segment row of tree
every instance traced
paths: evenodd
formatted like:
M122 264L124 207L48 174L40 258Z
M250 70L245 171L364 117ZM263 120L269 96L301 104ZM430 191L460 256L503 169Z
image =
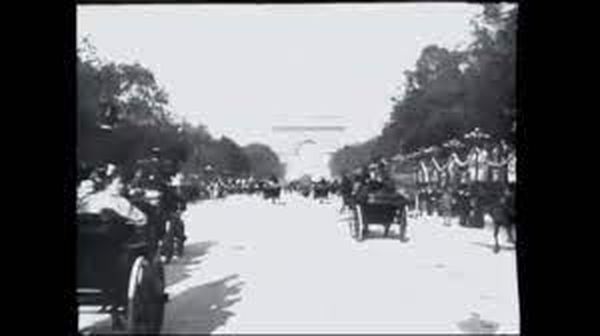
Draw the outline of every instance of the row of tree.
M77 155L81 173L93 167L112 163L125 169L134 167L135 163L149 156L154 148L159 148L162 157L171 161L176 165L175 169L182 172L187 176L201 177L206 174L236 176L253 176L261 178L273 175L283 177L284 167L272 149L263 144L253 144L243 147L228 137L214 138L204 125L193 125L185 121L177 121L172 112L168 108L169 99L165 90L159 86L152 72L140 64L126 64L100 60L91 42L84 38L78 51L77 64Z
M368 141L340 149L331 157L330 168L335 176L354 170L377 157L390 157L400 153L404 154L432 145L440 144L453 138L457 138L475 127L479 127L497 139L513 140L516 123L516 39L518 7L499 4L485 4L481 15L474 18L471 22L474 40L467 48L460 50L450 50L432 44L423 49L414 69L405 72L405 81L402 92L398 96L392 98L393 108L388 121L379 135Z

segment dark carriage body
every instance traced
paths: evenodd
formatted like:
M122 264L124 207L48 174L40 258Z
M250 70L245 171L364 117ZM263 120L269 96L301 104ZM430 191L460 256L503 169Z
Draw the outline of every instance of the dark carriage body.
M328 186L326 185L320 185L318 184L314 186L313 191L313 195L314 199L326 199L329 197L329 193L330 191Z
M265 200L266 199L276 200L280 199L282 188L281 186L265 186L263 191Z
M76 293L79 306L94 306L109 307L112 316L113 328L133 333L142 332L159 332L162 326L165 303L168 297L164 292L164 271L156 245L148 241L152 234L147 227L134 227L117 218L106 219L97 214L78 214L77 219L77 286Z
M354 207L355 218L354 233L355 237L360 241L369 234L369 227L373 225L380 225L384 226L385 232L385 236L387 236L391 225L398 225L400 229L400 240L405 241L405 230L407 222L406 213L408 200L399 194L391 192L372 192L361 195L357 195L350 199Z
M107 286L110 281L116 277L122 277L122 270L114 267L116 260L126 254L132 256L145 255L147 251L147 245L140 237L144 233L136 232L135 227L116 222L111 222L101 219L99 215L91 214L79 215L77 226L78 230L77 253L77 282L78 288L102 288Z

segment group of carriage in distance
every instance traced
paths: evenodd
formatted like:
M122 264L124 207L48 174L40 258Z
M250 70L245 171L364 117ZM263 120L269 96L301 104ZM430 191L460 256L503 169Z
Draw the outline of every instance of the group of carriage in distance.
M323 178L317 181L313 181L308 179L300 179L284 183L280 182L274 177L261 183L261 189L265 198L274 202L278 201L283 193L298 193L307 198L311 197L320 202L328 201L329 197L337 193L337 181L330 181Z
M323 177L319 178L314 181L308 175L292 181L287 184L286 188L288 192L296 192L306 198L312 198L320 202L326 202L331 196L339 193L339 182L336 180L330 180Z
M190 175L182 187L189 199L195 201L213 199L222 199L232 195L262 195L265 199L272 200L279 200L283 188L276 177L272 176L267 178L256 178L252 176L245 177L220 176L209 179L195 175Z

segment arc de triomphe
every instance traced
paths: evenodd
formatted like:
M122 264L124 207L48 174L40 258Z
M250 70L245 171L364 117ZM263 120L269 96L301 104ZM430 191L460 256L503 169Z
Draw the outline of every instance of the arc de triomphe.
M318 118L309 122L297 123L288 123L276 125L271 129L282 149L278 154L287 167L286 179L292 179L297 178L305 174L308 174L316 178L321 177L330 177L329 166L328 164L331 153L340 147L343 133L346 129L345 125L341 125L334 116L329 118Z

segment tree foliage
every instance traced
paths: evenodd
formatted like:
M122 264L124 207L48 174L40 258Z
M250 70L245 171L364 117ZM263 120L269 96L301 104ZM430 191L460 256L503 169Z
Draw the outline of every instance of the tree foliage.
M227 137L213 138L204 125L193 125L185 121L176 122L167 107L169 102L167 92L158 85L154 75L150 70L139 64L126 64L100 60L93 45L84 39L78 52L77 63L77 147L78 161L82 167L90 167L112 163L126 169L133 167L136 161L147 158L155 147L160 149L161 157L173 163L176 169L188 175L204 175L206 166L212 166L213 173L237 176L252 174L252 166L262 171L263 167L257 163L255 158L249 158L244 150L234 141ZM269 156L268 162L279 162L277 156L267 147L263 145L264 150L268 149L275 158Z
M179 162L185 160L186 154L182 145L177 126L171 119L167 109L168 97L165 91L158 86L151 71L138 64L120 64L112 62L102 62L93 55L86 54L85 50L80 50L77 61L77 153L79 162L94 165L110 162L119 165L126 166L148 155L151 147L158 147L172 159Z
M253 177L261 179L275 176L281 179L285 174L285 168L276 153L269 147L263 144L253 143L242 148L249 161Z
M479 127L497 138L512 140L516 118L516 49L517 7L509 7L499 4L484 4L482 15L472 19L472 33L475 40L464 50L449 50L432 44L424 48L414 68L404 72L405 80L402 93L392 99L393 105L388 121L378 136L364 143L343 148L334 154L331 165L334 174L353 169L358 162L364 162L367 156L392 156L396 154L410 152L423 147L439 144L452 138L458 137L475 127Z

